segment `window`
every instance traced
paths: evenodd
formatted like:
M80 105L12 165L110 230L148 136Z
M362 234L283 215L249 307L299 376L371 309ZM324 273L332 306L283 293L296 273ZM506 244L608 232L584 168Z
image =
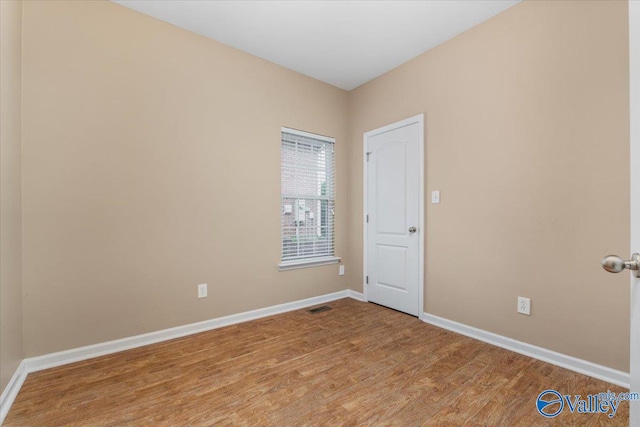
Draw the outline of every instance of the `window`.
M282 128L281 141L281 226L282 248L280 270L339 262L334 252L335 166L334 157L335 139L287 128Z

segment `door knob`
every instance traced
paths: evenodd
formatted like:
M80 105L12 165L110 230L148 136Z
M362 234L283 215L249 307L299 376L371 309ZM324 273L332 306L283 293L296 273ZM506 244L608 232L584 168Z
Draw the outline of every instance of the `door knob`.
M614 255L609 255L603 258L601 262L604 269L609 272L614 273L618 273L626 269L632 270L633 276L640 278L640 256L638 253L634 253L631 257L631 260L624 260L618 256Z
M408 231L411 233L415 233L417 230L418 229L414 226L410 227Z

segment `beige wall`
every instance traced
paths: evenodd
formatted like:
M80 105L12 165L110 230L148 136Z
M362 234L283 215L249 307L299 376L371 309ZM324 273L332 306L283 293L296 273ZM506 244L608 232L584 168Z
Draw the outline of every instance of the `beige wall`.
M427 204L425 311L432 314L625 371L629 370L629 293L627 273L616 276L603 272L599 258L610 253L629 255L629 180L628 37L627 2L560 1L550 2L525 1L492 19L349 93L350 149L349 285L361 291L362 275L362 133L424 111L426 120L426 192L441 190L441 205ZM528 317L515 313L518 295L532 298L532 315Z
M0 379L0 392L5 388L23 357L22 314L22 240L21 231L22 225L21 194L21 47L22 1L0 1L0 194Z
M427 204L425 310L440 316L622 370L628 370L628 277L608 275L598 265L603 254L628 252L628 98L627 15L625 2L527 1L352 92L348 93L108 2L33 2L24 4L23 71L24 348L26 357L82 346L345 289L362 290L362 132L423 112L426 116L426 192L442 190L442 204ZM275 268L279 260L279 132L282 125L337 137L337 253L347 264L347 278L337 276L337 265L279 273ZM516 296L532 298L532 317L515 314ZM209 283L209 298L196 300L196 283Z
M346 277L339 277L337 265L283 272L276 271L280 256L280 127L285 126L337 137L337 175L336 244L338 257L346 255L347 193L347 92L109 2L28 2L24 5L23 61L24 307L25 356L34 356L166 328L346 289ZM208 282L209 298L198 300L195 285Z

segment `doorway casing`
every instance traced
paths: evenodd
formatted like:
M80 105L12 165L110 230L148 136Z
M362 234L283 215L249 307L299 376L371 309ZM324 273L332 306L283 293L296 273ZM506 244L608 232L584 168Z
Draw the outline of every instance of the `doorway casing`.
M363 291L364 301L369 302L368 296L366 279L368 272L368 261L367 252L368 244L367 229L368 199L367 148L368 138L395 129L418 123L420 130L418 149L419 151L419 198L418 202L419 208L419 248L418 252L419 266L418 278L419 286L419 310L418 318L422 320L424 314L425 266L425 236L426 232L425 221L425 147L424 114L422 113L411 117L364 133L363 138L363 254Z

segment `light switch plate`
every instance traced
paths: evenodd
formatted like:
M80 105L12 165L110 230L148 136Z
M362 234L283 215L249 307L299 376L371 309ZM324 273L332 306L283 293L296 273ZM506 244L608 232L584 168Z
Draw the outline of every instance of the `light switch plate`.
M433 190L431 194L431 198L432 204L439 204L440 202L440 191L438 190Z
M345 267L344 265L340 265L339 268L339 274L340 276L344 276L345 272Z

